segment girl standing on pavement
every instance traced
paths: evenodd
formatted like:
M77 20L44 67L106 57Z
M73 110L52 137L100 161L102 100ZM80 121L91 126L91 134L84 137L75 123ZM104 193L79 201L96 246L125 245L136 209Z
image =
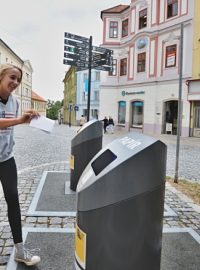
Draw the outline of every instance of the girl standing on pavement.
M18 102L12 93L19 85L22 79L22 70L18 67L13 65L5 64L0 66L0 180L2 184L5 199L7 203L8 213L8 218L12 233L15 246L15 253L14 257L16 261L24 263L29 266L37 264L40 260L40 257L33 254L33 250L29 250L24 247L22 239L22 232L21 217L18 193L17 184L17 171L15 161L13 155L13 148L14 144L13 135L13 126L20 124L27 123L33 118L40 116L37 112L33 110L26 111L22 116L18 117L18 110L19 106Z

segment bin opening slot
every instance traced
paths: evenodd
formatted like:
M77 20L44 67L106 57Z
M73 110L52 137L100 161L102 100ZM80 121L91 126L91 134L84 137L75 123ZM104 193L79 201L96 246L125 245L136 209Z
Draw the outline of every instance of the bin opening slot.
M91 163L91 165L95 174L96 175L97 175L112 162L118 157L113 153L113 152L108 149L100 155L96 160Z

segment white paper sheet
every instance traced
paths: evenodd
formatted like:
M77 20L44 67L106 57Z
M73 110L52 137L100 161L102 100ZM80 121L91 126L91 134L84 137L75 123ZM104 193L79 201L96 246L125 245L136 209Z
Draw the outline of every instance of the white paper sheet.
M30 126L33 127L40 129L46 132L51 133L53 129L53 127L55 123L55 121L50 119L43 116L41 116L37 118L33 118L30 123Z

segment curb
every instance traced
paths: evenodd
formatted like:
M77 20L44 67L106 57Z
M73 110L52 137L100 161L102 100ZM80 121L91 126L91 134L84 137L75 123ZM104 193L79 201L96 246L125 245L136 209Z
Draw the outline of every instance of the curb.
M191 199L180 191L178 190L174 187L169 184L171 183L166 183L166 188L170 190L172 192L176 194L179 198L190 206L195 212L200 213L200 205L194 203L192 199Z

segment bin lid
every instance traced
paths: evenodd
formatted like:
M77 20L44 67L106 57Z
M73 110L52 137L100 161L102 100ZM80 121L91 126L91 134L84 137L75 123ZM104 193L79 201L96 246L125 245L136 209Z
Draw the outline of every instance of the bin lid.
M89 121L82 126L78 132L74 137L71 142L71 146L74 146L86 141L96 138L104 136L103 135L103 128L102 121L94 119Z
M78 201L78 208L84 210L94 209L118 202L157 188L165 182L166 164L166 145L157 139L138 133L134 133L114 141L97 153L87 166L81 176L77 187Z

